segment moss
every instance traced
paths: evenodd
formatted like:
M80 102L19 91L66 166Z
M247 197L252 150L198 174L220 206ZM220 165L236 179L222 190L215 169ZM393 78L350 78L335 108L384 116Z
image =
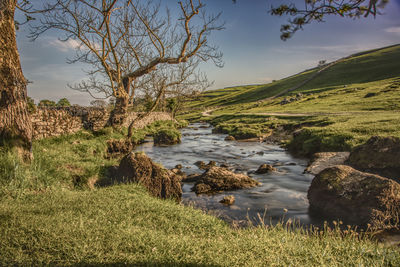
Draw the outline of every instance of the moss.
M155 145L156 144L164 144L169 145L176 144L181 142L181 134L178 129L172 128L163 128L159 130L153 135Z
M351 144L349 142L352 138L352 136L348 134L342 133L331 133L321 128L313 127L315 128L304 128L299 132L295 134L292 140L288 143L287 147L291 152L302 155L310 156L315 153L320 152L330 152L351 151Z

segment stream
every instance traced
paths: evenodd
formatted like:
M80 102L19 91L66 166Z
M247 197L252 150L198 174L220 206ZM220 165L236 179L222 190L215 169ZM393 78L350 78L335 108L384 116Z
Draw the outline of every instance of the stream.
M235 222L239 224L250 221L255 225L263 222L267 224L290 220L304 226L313 225L321 225L323 218L309 217L308 209L307 191L313 178L311 174L302 174L307 165L307 160L294 157L279 146L256 142L225 141L226 134L212 134L212 128L208 124L196 123L182 130L182 144L170 146L154 146L151 140L137 147L135 151L143 151L156 162L160 163L165 167L172 170L178 163L183 166L182 171L188 174L203 173L194 163L203 160L206 164L210 161L215 161L217 165L224 164L228 165L230 169L237 173L244 173L261 182L261 186L253 188L219 193L212 195L197 195L191 191L193 183L183 183L182 204L191 205L232 223ZM251 174L263 163L273 165L279 171L265 174ZM226 195L233 195L236 199L234 204L229 206L218 203Z

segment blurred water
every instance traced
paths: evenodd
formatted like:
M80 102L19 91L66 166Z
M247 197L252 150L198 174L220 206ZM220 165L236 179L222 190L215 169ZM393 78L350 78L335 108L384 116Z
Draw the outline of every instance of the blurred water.
M226 135L220 134L212 134L212 129L206 124L197 123L181 130L183 139L181 144L170 146L153 146L152 140L137 147L136 151L143 151L156 162L160 163L167 168L172 168L178 164L183 165L183 171L189 174L204 172L193 165L197 161L203 161L207 164L211 160L217 162L218 166L223 163L229 165L232 170L246 174L257 169L263 163L275 165L279 172L260 175L254 174L248 174L263 184L258 187L220 193L213 195L202 195L198 196L190 190L193 184L187 183L183 184L183 195L182 202L210 212L227 221L238 220L250 220L255 224L260 223L259 217L263 218L266 223L275 223L281 220L285 221L289 219L297 221L304 225L320 225L322 219L308 216L308 208L307 191L314 176L302 173L307 165L307 160L294 157L278 146L255 142L224 141ZM226 206L218 202L226 195L234 195L236 200L234 205Z

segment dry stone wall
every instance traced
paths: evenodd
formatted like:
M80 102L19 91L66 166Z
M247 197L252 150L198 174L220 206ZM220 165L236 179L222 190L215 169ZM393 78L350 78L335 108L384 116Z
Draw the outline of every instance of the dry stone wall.
M38 139L66 134L71 134L83 129L96 131L105 127L109 117L109 112L103 108L87 107L73 106L71 107L64 107L38 108L32 115L31 113L33 128L33 138ZM171 120L173 119L169 113L155 112L140 120L135 123L135 128L142 128L151 123L158 120ZM135 119L140 114L136 113L130 113L124 126L128 127L131 121Z
M169 113L161 112L154 112L149 114L149 115L134 123L134 127L138 129L144 128L145 126L150 124L156 121L174 120L170 114ZM137 118L140 113L130 113L126 121L123 126L125 127L129 127L130 123Z

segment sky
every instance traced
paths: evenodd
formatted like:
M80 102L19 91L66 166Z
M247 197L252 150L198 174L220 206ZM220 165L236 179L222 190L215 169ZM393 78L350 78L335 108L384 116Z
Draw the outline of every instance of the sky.
M222 12L222 19L225 23L225 29L214 33L210 38L211 42L219 47L223 54L224 67L220 68L210 63L201 64L201 69L214 83L210 89L252 84L263 84L289 76L317 65L319 60L332 61L356 52L387 46L400 43L400 0L391 0L382 15L355 20L336 17L328 17L324 23L315 23L305 26L304 30L298 32L290 39L284 42L280 38L280 26L286 22L287 17L272 17L268 12L271 5L271 0L238 0L236 4L229 0L204 0L207 10L212 13ZM23 27L17 34L17 40L24 76L33 83L28 84L28 95L34 99L36 103L42 99L58 100L65 97L73 104L88 105L92 99L89 95L68 88L68 84L74 84L85 78L85 74L81 69L89 69L84 64L67 64L66 59L74 54L74 48L77 44L73 40L65 43L58 40L59 33L51 32L42 36L37 40L33 42L27 38L27 28ZM163 0L169 7L174 8L177 4L177 0ZM299 3L304 0L294 0Z

